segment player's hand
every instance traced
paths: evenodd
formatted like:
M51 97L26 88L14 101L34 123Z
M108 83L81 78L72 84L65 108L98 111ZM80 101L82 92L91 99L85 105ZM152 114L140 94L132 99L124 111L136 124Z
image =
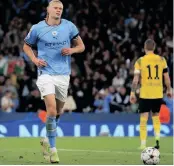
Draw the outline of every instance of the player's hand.
M166 93L168 98L172 98L172 90L170 89L169 91L168 89Z
M131 93L130 98L130 102L131 104L135 104L137 100L135 94L133 93Z
M66 55L70 55L74 53L73 50L73 48L63 48L61 52L61 53L63 56Z
M46 61L45 61L41 59L36 58L32 59L32 62L38 67L43 67L47 66L47 65Z

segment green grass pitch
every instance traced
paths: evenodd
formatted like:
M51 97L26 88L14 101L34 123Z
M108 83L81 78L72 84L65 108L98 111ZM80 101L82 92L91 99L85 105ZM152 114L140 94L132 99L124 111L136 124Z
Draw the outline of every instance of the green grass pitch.
M136 149L138 148L140 142L138 137L129 138L97 137L93 138L89 137L81 137L77 138L69 137L62 138L57 138L57 147L59 152L60 162L61 165L79 165L77 164L85 165L89 164L95 165L100 164L105 165L139 165L143 163L140 160L140 155L141 151ZM38 138L0 138L0 165L10 164L39 165L50 164L44 160L42 156L40 144L39 141L41 140ZM161 154L161 160L160 164L165 165L173 165L173 137L163 137L160 142L161 146L160 152ZM147 146L153 146L155 141L153 137L148 138Z

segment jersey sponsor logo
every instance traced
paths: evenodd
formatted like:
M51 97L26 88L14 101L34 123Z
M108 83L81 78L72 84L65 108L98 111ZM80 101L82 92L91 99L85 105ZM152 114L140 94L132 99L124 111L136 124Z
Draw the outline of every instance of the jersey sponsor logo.
M49 43L45 43L45 46L49 48L58 48L63 46L67 44L68 42L66 39L65 41L57 42Z

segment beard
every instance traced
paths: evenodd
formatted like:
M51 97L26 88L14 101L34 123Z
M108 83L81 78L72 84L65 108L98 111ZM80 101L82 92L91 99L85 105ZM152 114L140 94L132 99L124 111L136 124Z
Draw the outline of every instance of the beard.
M56 16L52 17L54 20L59 20L60 18L60 16Z

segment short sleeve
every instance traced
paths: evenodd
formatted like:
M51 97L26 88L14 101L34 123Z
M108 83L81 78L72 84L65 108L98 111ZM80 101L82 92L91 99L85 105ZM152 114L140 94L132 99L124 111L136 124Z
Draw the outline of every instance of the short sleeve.
M167 63L164 57L163 59L163 73L167 73L168 72L168 68Z
M30 30L25 39L24 40L27 44L33 47L36 46L37 36L37 30L35 25L33 25Z
M140 73L141 69L141 59L140 58L135 62L134 69L134 73Z
M70 23L70 40L72 40L78 36L79 34L79 32L76 26L71 22Z
M167 63L164 57L163 60L163 67L164 69L169 67L167 67Z

